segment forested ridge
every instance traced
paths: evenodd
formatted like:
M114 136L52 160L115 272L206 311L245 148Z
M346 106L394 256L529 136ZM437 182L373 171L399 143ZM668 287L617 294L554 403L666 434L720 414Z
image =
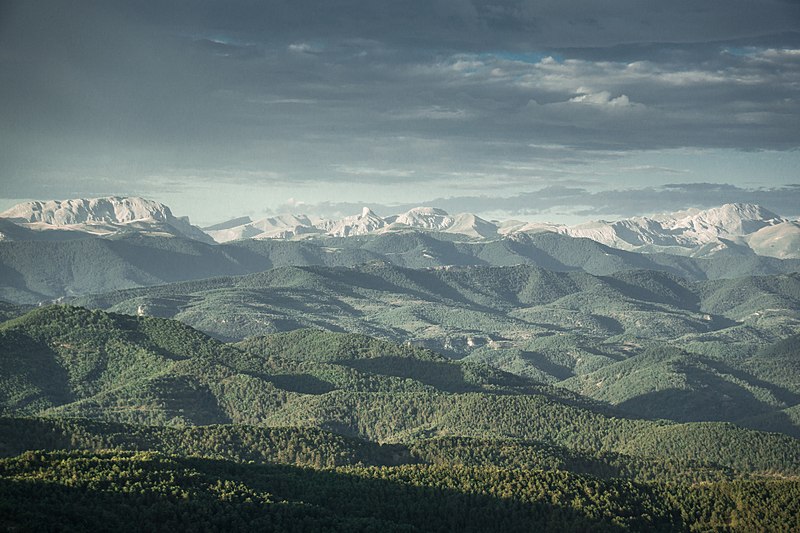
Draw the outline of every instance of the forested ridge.
M278 349L291 355L292 331L311 329L354 333L429 349L448 358L483 364L540 383L547 383L614 406L632 416L667 419L680 422L721 421L800 436L800 417L794 408L800 404L800 372L794 352L785 344L782 353L761 354L796 334L800 327L800 278L796 273L717 280L692 281L667 272L628 269L598 276L579 271L550 271L531 265L452 267L413 270L381 262L351 267L289 266L249 275L192 281L81 297L72 302L109 311L175 318L223 341L243 341L252 346L281 332L289 336Z
M174 320L117 314L66 306L38 308L0 325L0 407L1 525L6 529L98 529L138 530L172 528L375 531L684 530L789 530L797 527L800 441L790 435L758 431L722 422L678 422L637 417L608 403L473 360L454 360L425 348L398 344L360 334L303 329L224 343ZM795 341L788 339L764 348L755 356L769 362L790 357ZM681 353L650 351L653 362L671 361Z
M0 523L7 529L26 528L72 530L107 528L125 531L191 529L263 529L281 531L329 530L334 531L531 531L618 531L789 530L797 528L800 502L800 480L737 480L698 484L643 484L616 478L604 480L566 472L456 465L418 465L319 469L273 464L259 465L207 459L164 455L153 452L29 452L0 462Z

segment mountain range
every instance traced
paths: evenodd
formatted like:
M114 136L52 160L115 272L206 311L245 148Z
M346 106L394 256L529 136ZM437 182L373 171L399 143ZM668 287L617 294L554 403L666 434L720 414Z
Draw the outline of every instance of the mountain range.
M754 357L764 347L800 332L800 277L796 274L691 283L667 273L651 271L624 271L608 276L594 276L581 272L554 272L530 266L458 268L415 270L377 263L355 268L311 267L282 267L262 273L126 290L74 299L73 304L128 314L173 318L226 341L306 328L363 334L426 348L458 360L478 362L541 383L551 383L618 406L636 415L685 421L728 420L800 436L800 368L791 349L764 358Z
M158 202L138 197L115 197L24 202L0 213L0 240L55 240L94 236L104 237L126 233L163 236L178 236L206 242L212 242L208 235L197 227L190 224L188 217L175 217L167 206Z
M134 197L24 203L2 214L0 249L0 530L161 528L370 531L491 530L627 531L794 530L800 513L800 269L796 224L755 205L729 204L716 209L571 226L495 221L423 207L385 218L370 210L336 220L286 214L257 221L242 217L201 230L157 202Z
M332 237L349 237L411 231L424 231L448 236L452 239L484 241L522 233L531 234L551 232L573 237L588 238L611 247L630 251L708 257L718 252L733 249L751 250L759 255L778 258L800 258L800 222L784 218L754 204L729 204L706 210L693 210L650 217L637 217L608 222L601 221L569 226L536 222L488 221L468 212L453 215L434 207L417 207L400 214L382 217L367 207L359 214L333 220L308 215L284 214L253 221L248 217L241 217L202 229L191 225L186 217L176 218L166 205L136 197L109 197L104 198L22 203L0 214L0 238L8 240L67 239L85 235L108 236L134 232L143 234L180 236L206 242L224 243L246 239L271 239L290 240Z
M0 325L0 347L3 353L0 407L3 417L45 416L51 419L88 419L105 422L174 427L236 424L248 433L248 426L291 428L316 428L353 438L408 445L425 439L457 436L475 439L514 439L509 445L537 447L545 456L538 454L539 469L548 461L547 455L584 456L584 468L612 458L608 454L623 454L622 462L638 457L645 462L669 461L679 468L694 470L703 463L713 478L728 469L741 472L772 470L789 474L799 473L800 441L783 435L763 433L723 423L681 423L632 417L606 405L475 362L450 360L425 349L398 345L360 335L304 330L253 338L234 344L223 344L176 321L147 317L134 317L64 306L41 308ZM712 434L719 440L739 439L739 449L721 450L706 438ZM31 436L7 434L4 446L12 449ZM402 454L400 447L393 449L394 462L413 462L413 453ZM247 440L232 440L224 447L247 446ZM674 449L666 444L677 439L684 443L683 449Z
M221 244L209 244L191 239L126 233L100 238L94 237L53 241L41 240L0 242L0 299L16 303L31 304L120 289L223 276L251 274L278 267L319 265L353 267L371 262L385 263L410 268L533 265L553 271L582 271L597 275L605 275L624 270L650 270L667 272L692 280L718 279L752 275L772 275L800 271L800 260L760 256L746 248L728 248L703 259L661 253L645 254L612 248L592 240L548 232L535 234L517 233L491 240L473 241L453 241L446 234L421 231L404 231L348 237L320 237L298 241L248 239Z
M382 218L365 206L361 214L333 221L301 215L287 215L267 218L256 221L238 219L206 230L217 243L245 239L294 239L312 236L351 236L412 230L439 232L477 240L493 239L518 233L552 232L575 237L588 238L615 248L633 251L656 252L704 257L731 247L749 248L759 255L781 258L800 258L800 222L783 218L759 206L751 204L726 204L720 207L704 210L694 210L652 217L637 217L610 222L600 221L571 226L542 223L506 222L488 221L473 214L463 213L452 216L443 210L431 207L417 207L403 213Z

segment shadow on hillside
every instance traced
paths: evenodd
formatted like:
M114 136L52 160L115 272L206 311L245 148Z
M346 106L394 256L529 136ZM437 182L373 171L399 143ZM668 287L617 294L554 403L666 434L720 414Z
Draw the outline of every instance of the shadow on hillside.
M524 351L519 355L527 364L550 376L552 376L560 380L564 380L574 376L574 372L568 367L555 363L544 355L534 351Z
M317 395L326 393L335 390L334 386L328 382L308 374L286 374L282 375L274 375L264 378L278 388L291 392L303 394L313 394Z
M155 399L156 408L143 401L139 401L140 407L132 407L133 410L145 412L149 409L162 412L168 420L174 417L180 418L190 425L226 424L231 422L231 418L219 404L218 399L208 386L191 376L168 374L148 381L145 388L138 392L145 397L150 393Z
M131 271L139 275L151 276L162 282L168 283L233 275L242 275L249 272L214 247L206 244L178 239L154 240L150 238L144 239L135 237L130 239L112 240L107 241L107 246L128 265L132 267ZM153 285L152 280L138 280L143 285Z
M662 304L692 311L699 311L700 305L700 297L673 280L664 276L652 281L656 286L675 296L673 297L667 294L660 294L650 289L618 277L604 277L603 279L608 285L627 297L638 301ZM622 276L635 277L636 272L625 272L617 275Z
M412 379L433 387L441 391L453 393L471 392L481 390L481 388L465 380L464 373L462 366L448 362L426 361L417 359L401 357L380 357L376 358L340 361L336 363L363 372Z
M77 398L70 384L70 376L66 369L59 363L60 357L58 353L45 343L34 340L27 336L12 331L5 333L5 345L11 350L1 355L4 361L0 362L0 367L5 378L11 378L10 382L6 385L13 398L19 398L16 403L11 403L9 397L4 403L18 412L24 412L31 404L44 402L56 406L74 402ZM15 390L14 385L19 386L19 390Z
M719 360L706 358L701 358L700 361L722 374L728 374L751 385L768 390L772 395L780 401L790 406L800 403L800 395L769 382L764 381L751 374L738 369L734 368Z
M652 504L653 495L638 493L650 501L639 502L636 496L616 493L616 489L600 490L598 495L572 495L574 479L552 476L530 481L535 489L527 489L533 501L521 501L523 489L513 488L514 498L489 496L485 491L498 488L485 483L503 481L464 478L465 473L420 474L410 470L405 480L380 479L338 471L322 471L281 465L260 466L202 459L177 459L155 465L143 460L130 480L116 474L101 475L113 467L108 459L93 467L102 477L91 485L80 481L74 487L60 483L0 478L4 512L0 522L5 530L112 530L116 531L167 530L374 531L510 531L551 530L578 531L619 531L628 529L611 521L609 512L621 504L627 516L621 517L636 529L681 527L676 516L639 517L635 511L637 504ZM438 477L451 478L457 486L471 486L463 491L447 487L448 480ZM135 491L124 490L128 484L143 481ZM21 466L27 470L49 466L46 460L41 465ZM77 476L86 476L85 466L77 465ZM594 508L596 504L606 509L603 513ZM69 474L53 471L56 477ZM610 497L613 502L601 500Z
M712 373L692 367L687 375L688 389L678 389L674 388L650 392L624 401L616 406L620 410L646 418L661 418L679 422L723 421L739 423L745 420L751 420L744 425L758 429L767 429L761 420L769 420L768 427L770 431L777 431L789 434L796 434L798 430L788 415L782 412L779 408L761 401L745 388L738 384L727 381Z
M0 289L0 295L3 299L11 301L23 301L27 303L34 303L49 300L59 295L49 287L30 287L23 274L19 271L7 265L0 264L0 280L3 280ZM46 295L38 291L43 289L51 291ZM59 288L54 290L60 292Z
M567 265L557 259L537 246L529 239L520 242L507 239L501 243L510 251L517 256L526 259L528 263L551 271L567 272L568 271L580 271L578 267Z

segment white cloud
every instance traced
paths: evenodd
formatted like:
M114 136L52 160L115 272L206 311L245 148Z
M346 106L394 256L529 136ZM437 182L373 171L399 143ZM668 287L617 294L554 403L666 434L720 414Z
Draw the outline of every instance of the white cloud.
M397 112L390 114L391 118L398 119L420 119L443 120L463 120L475 115L464 109L449 108L441 106L429 106L427 107L421 107L409 110Z
M310 54L316 54L322 51L321 47L307 42L300 42L296 43L293 43L288 46L288 50L295 53Z
M345 165L334 165L335 171L339 173L356 176L396 177L410 177L415 174L415 170L388 168L378 168L357 166Z
M629 98L624 94L614 97L608 91L590 92L586 92L579 90L580 94L570 99L569 102L578 103L589 104L601 106L620 107L626 107L631 105Z

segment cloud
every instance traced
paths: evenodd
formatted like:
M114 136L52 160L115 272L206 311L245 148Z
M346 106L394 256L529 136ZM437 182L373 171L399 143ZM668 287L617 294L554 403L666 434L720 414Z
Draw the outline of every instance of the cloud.
M421 205L443 208L451 213L468 212L483 214L502 215L505 219L517 216L547 220L549 215L555 212L584 219L595 219L608 216L623 217L654 214L681 210L692 207L701 208L716 207L726 203L751 203L758 204L784 216L796 218L800 215L800 184L780 187L756 188L746 189L729 184L701 183L680 183L654 187L606 190L593 192L581 187L550 186L537 190L504 197L481 195L429 199L421 203L383 204L368 204L381 215L396 214ZM305 212L330 216L356 213L364 202L323 202L301 205ZM275 211L297 211L297 204L284 204Z
M610 174L622 172L641 189L645 175L665 174L684 162L646 161L611 170L604 163L630 155L668 150L729 151L769 151L777 159L798 160L800 111L797 88L800 83L800 5L795 2L734 0L656 2L652 0L573 1L415 0L407 2L298 0L291 2L237 0L62 2L5 2L0 18L0 138L5 150L0 165L4 196L19 197L159 191L150 176L178 176L176 183L252 184L257 187L354 184L375 189L413 180L420 199L449 190L490 190L510 196L546 186L592 180L596 190ZM749 183L745 170L734 169L734 175L699 177ZM767 184L786 182L785 173ZM618 180L605 186L619 189Z
M587 89L582 88L577 91L581 94L570 99L569 102L614 107L627 107L632 105L628 97L623 94L619 96L613 97L609 91L601 91L594 94Z
M415 172L414 170L406 169L384 168L357 167L346 165L338 165L334 167L336 172L354 176L365 176L372 177L376 176L383 177L391 177L406 178L414 176Z
M687 174L689 171L685 169L678 169L669 167L650 165L636 165L638 166L622 167L619 169L622 171L638 172L657 173L680 174ZM663 187L668 187L668 185L664 185Z
M288 46L288 49L290 52L302 54L318 54L322 52L322 48L318 45L306 42L300 42L298 43L293 43Z

